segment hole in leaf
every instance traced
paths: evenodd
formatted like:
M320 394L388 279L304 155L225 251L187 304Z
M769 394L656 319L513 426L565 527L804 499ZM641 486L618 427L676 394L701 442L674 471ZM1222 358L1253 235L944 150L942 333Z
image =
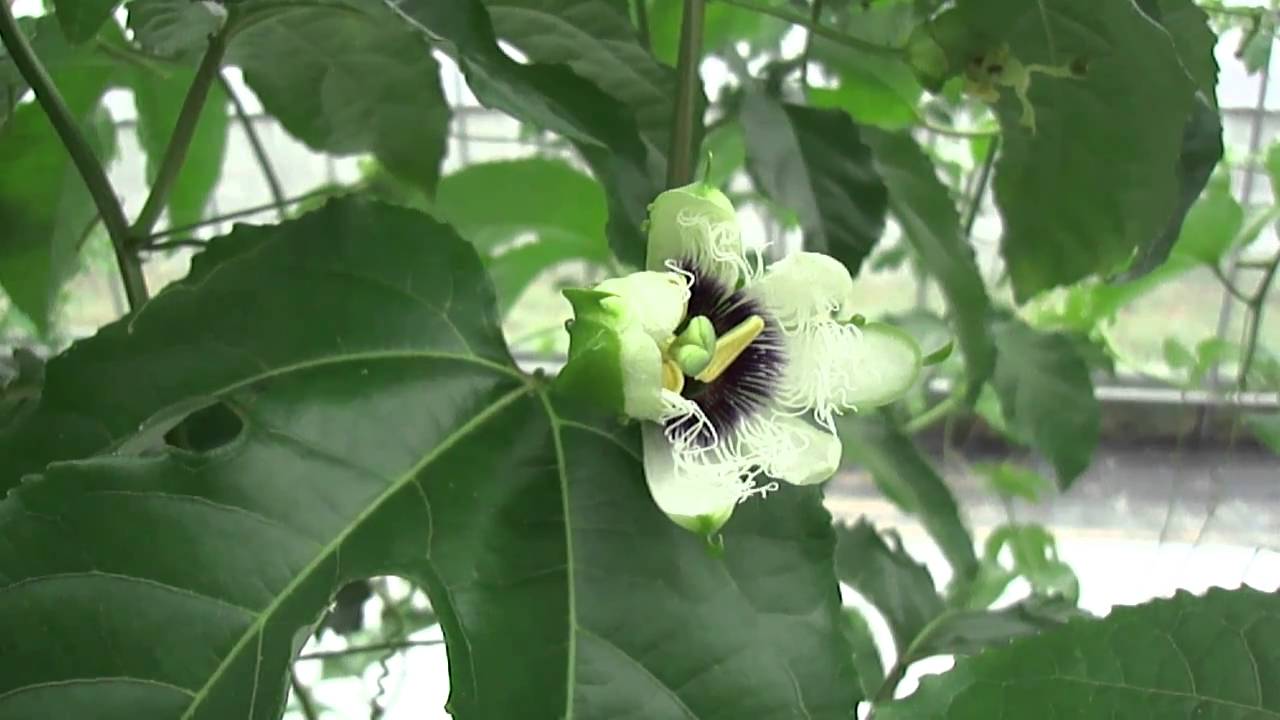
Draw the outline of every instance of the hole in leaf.
M166 433L164 437L167 444L173 447L195 453L207 453L226 446L235 440L243 430L245 425L243 419L225 403L217 402L193 412Z

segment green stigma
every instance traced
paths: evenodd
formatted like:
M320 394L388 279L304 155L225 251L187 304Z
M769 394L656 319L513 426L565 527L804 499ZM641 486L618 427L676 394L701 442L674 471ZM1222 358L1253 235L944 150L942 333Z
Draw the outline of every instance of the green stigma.
M684 331L675 339L668 352L671 358L686 376L695 376L702 372L712 361L716 348L717 337L711 321L705 316L697 316L689 320Z

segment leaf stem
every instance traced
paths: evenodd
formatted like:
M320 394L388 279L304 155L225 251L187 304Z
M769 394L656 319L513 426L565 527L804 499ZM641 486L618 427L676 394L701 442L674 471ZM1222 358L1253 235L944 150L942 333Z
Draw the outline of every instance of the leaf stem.
M1264 311L1265 302L1280 265L1280 252L1276 253L1265 269L1263 277L1255 292L1246 303L1249 309L1249 324L1237 381L1238 388L1241 392L1247 389L1247 376L1252 367L1256 355Z
M1239 289L1226 274L1218 263L1211 263L1210 269L1223 286L1228 292L1246 305L1250 303L1251 298Z
M695 125L702 120L697 116L698 98L701 88L699 69L701 58L705 11L705 0L684 0L684 10L681 29L677 71L678 80L677 95L674 110L668 159L667 186L671 188L684 185L692 181L694 169L694 147Z
M320 196L334 194L340 191L353 192L360 191L359 185L344 187L324 186L297 196L285 199L282 203L272 202L246 208L220 215L207 218L198 222L152 232L149 239L142 249L149 250L156 249L166 244L154 241L167 237L184 234L206 227L253 215L280 207L295 205Z
M150 237L151 232L162 213L183 166L211 87L219 72L226 49L232 24L229 19L219 31L210 37L209 44L198 68L185 98L150 193L131 230L131 236L140 244Z
M7 2L0 2L0 39L20 73L32 90L70 156L98 210L110 237L130 308L135 310L147 301L148 293L139 258L131 251L129 225L119 200L103 168L54 83L18 26Z
M257 132L252 119L238 95L225 76L219 72L217 77L219 82L230 101L238 121L241 125L254 156L268 185L271 196L277 207L279 220L284 220L286 216L284 210L285 198L280 180L271 163L269 155Z
M786 22L805 28L815 35L824 37L838 44L881 56L894 57L904 57L907 50L903 47L886 46L860 39L826 27L817 22L782 8L766 5L754 0L716 0L719 2L777 18Z
M355 654L362 654L416 647L436 646L442 644L443 640L409 640L405 639L359 646L353 646L339 650L325 651L319 651L300 655L296 660L301 661L306 661L340 657Z
M997 129L983 130L978 129L966 130L934 124L917 111L917 126L929 132L950 137L965 138L993 138L999 136L1001 132Z
M983 162L976 185L969 202L964 219L963 227L966 240L971 238L973 230L992 172L999 145L999 135L992 139Z
M932 407L906 422L902 428L908 434L916 434L948 416L963 400L963 392L954 392L947 397L937 403Z

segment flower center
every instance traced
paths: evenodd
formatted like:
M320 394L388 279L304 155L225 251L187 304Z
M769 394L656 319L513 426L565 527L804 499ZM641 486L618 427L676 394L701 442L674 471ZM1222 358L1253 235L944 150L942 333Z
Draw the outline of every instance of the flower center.
M731 288L705 271L698 262L687 260L676 264L680 273L690 280L690 291L686 322L679 330L672 348L681 347L681 339L690 336L690 329L707 321L714 334L714 348L705 366L690 374L669 350L664 372L664 386L696 404L707 422L695 440L701 444L710 444L718 437L724 437L740 425L742 420L763 409L773 400L781 383L786 363L780 327L759 302L742 291ZM693 332L706 348L707 328L701 327Z

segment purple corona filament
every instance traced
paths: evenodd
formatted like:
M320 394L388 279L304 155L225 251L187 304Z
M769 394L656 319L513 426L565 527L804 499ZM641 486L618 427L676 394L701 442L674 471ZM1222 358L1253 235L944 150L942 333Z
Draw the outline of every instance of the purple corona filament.
M693 262L684 259L676 265L691 278L687 317L707 316L718 335L723 335L753 316L760 316L765 322L764 330L722 374L712 382L705 383L689 378L681 394L696 403L719 436L723 437L737 427L742 419L765 408L773 399L782 378L786 363L780 327L758 301L740 290L734 290L707 274ZM698 440L707 444L713 436L705 431ZM683 324L676 332L683 332Z

